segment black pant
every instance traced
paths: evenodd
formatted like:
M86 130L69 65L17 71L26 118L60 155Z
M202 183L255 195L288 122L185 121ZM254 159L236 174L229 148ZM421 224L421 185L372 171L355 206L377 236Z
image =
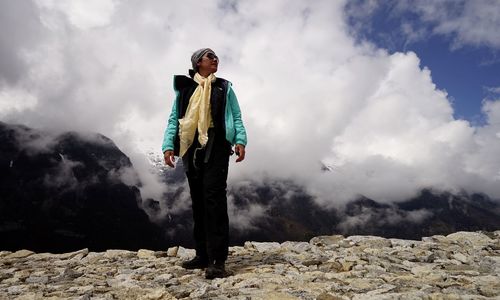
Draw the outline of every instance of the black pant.
M229 242L228 237L229 227L229 223L227 211L227 198L226 194L228 167L231 145L227 141L224 134L211 132L209 140L206 147L201 149L196 136L195 141L183 158L183 162L191 193L194 224L193 232L196 250L196 254L207 259L211 262L215 260L219 262L223 262L227 259Z

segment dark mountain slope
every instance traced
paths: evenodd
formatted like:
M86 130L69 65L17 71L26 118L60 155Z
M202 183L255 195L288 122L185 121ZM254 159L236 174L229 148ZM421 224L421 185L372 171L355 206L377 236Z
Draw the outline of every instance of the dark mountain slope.
M134 178L134 173L130 160L114 144L110 139L98 134L65 133L58 136L52 136L46 133L23 126L0 123L0 250L11 250L25 248L37 251L65 252L86 247L96 251L112 248L132 249L145 248L159 248L165 246L162 233L158 227L150 223L147 215L139 208L140 194L138 188L123 182Z

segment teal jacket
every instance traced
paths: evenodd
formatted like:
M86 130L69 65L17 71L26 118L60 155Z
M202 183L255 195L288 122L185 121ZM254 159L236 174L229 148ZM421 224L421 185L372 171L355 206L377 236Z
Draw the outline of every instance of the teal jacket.
M225 118L224 123L226 139L232 144L230 145L240 144L246 146L247 144L247 136L245 128L243 124L241 113L237 98L232 88L231 82L223 80L227 83L224 116ZM162 152L169 150L174 150L175 141L178 135L179 117L179 104L180 92L175 83L178 76L174 76L174 84L175 98L173 104L172 110L169 117L165 131L162 147Z

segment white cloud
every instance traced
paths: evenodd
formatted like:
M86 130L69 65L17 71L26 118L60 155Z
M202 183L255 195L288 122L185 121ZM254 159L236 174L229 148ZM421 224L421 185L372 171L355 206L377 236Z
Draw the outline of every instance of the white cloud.
M95 0L75 1L53 0L35 0L38 6L43 9L50 12L63 14L69 21L72 25L80 29L89 29L96 27L108 25L116 7L116 1L112 0ZM46 24L50 24L50 20L45 18Z
M344 1L269 1L187 1L109 2L101 15L86 19L95 9L76 1L63 5L58 2L38 2L44 35L21 56L26 71L15 87L17 95L30 95L30 105L19 105L3 96L1 102L4 107L17 107L1 113L3 120L47 129L96 131L108 136L131 158L144 184L141 194L154 198L170 188L159 184L140 153L153 148L159 151L166 122L173 101L172 74L186 73L190 65L189 58L193 50L210 45L222 59L218 75L231 80L239 99L249 136L246 161L231 165L230 182L268 177L291 179L303 184L326 205L336 205L361 193L378 201L392 201L409 197L423 187L450 190L465 188L470 191L483 191L494 197L500 197L499 180L500 159L495 151L499 146L496 102L485 103L485 111L492 119L488 125L477 129L465 121L453 119L453 109L445 92L438 90L432 81L431 70L419 68L419 58L413 53L388 53L367 43L358 44L349 33L345 22ZM334 167L332 172L321 171L321 161ZM1 95L11 95L13 86L4 86ZM250 213L258 215L261 211L254 208Z
M497 30L500 26L500 4L497 0L461 1L454 1L450 0L444 1L434 1L426 0L417 2L411 1L405 2L407 8L415 11L420 14L423 20L432 23L432 31L437 34L452 35L456 46L468 45L481 46L487 46L496 49L500 49L500 41Z
M487 92L488 91L489 93L496 94L500 94L500 86L496 86L498 87L487 87L485 88Z
M403 1L393 1L394 9L393 13L410 12L418 16L418 20L410 20L403 23L402 30L409 40L409 42L424 39L433 34L447 36L451 38L453 42L453 47L458 48L466 45L479 46L485 46L496 50L500 49L500 41L497 30L500 26L500 3L496 0L481 0L475 1L457 0L438 0L440 1L429 0L413 1L403 0Z
M0 90L0 118L7 116L13 112L18 112L30 109L36 108L37 101L36 97L23 89L19 89L6 87Z
M404 0L353 0L348 2L346 11L352 31L361 38L366 34L371 35L391 49L405 49L408 44L423 41L433 36L443 37L450 41L452 49L460 48L465 46L484 47L491 49L494 53L500 49L500 41L497 30L500 25L500 3L496 0L479 0L475 1L459 0L422 0L418 1ZM375 29L371 26L379 26L380 18L384 18L385 27ZM493 59L489 58L482 64L491 64L497 62L495 54Z

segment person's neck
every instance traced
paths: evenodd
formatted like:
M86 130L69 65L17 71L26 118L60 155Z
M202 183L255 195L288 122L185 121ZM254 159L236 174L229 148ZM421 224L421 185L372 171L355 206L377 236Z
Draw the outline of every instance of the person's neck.
M210 72L198 71L198 72L202 77L206 78L211 74Z

